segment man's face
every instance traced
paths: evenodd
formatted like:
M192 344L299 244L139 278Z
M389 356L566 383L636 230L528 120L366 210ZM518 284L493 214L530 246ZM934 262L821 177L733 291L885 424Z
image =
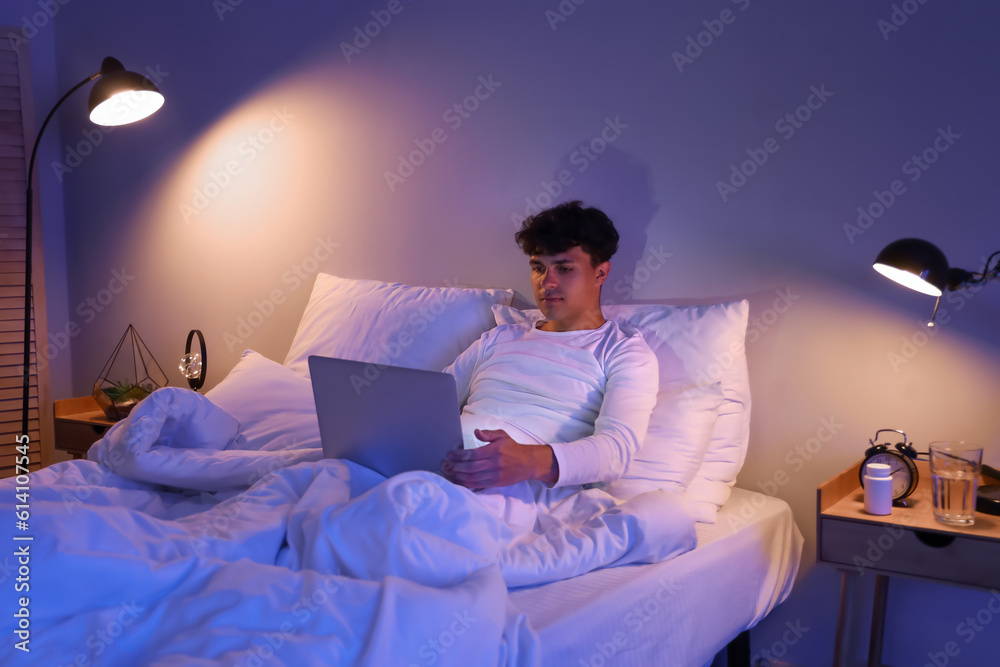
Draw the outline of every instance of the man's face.
M546 319L552 322L555 330L569 330L595 328L603 324L599 300L601 286L607 277L610 265L607 261L592 268L590 257L580 246L574 246L565 252L554 255L531 255L530 261L532 286L537 304Z

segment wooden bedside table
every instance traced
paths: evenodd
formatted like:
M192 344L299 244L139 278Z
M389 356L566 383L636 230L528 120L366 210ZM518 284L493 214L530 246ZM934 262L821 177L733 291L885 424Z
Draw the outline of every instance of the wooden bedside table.
M107 429L116 423L107 419L106 416L92 396L81 397L54 401L54 448L71 453L75 459L83 458L92 444L102 438Z
M835 566L843 572L834 659L834 667L842 666L848 577L870 571L876 574L875 592L868 660L869 667L880 667L889 576L896 575L986 589L1000 588L1000 569L996 565L1000 560L1000 517L976 512L974 526L961 528L944 525L934 518L929 466L926 461L916 461L920 479L917 489L907 500L911 507L894 507L889 516L868 515L864 510L863 493L859 480L861 461L821 485L817 492L817 561Z

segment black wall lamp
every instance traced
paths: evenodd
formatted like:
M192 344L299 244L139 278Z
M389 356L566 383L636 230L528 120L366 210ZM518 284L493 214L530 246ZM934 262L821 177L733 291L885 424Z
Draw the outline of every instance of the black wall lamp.
M915 238L905 238L890 243L878 255L873 265L874 269L883 275L911 289L937 298L932 315L927 325L933 327L941 297L945 291L956 291L980 285L1000 277L1000 261L993 264L994 258L1000 255L1000 250L989 256L982 271L977 273L949 266L948 262L943 252L936 246L924 240Z
M27 442L29 419L30 367L31 298L33 194L32 184L34 167L41 138L47 126L57 110L74 92L95 79L100 79L91 90L88 102L90 120L96 124L106 126L118 126L138 121L156 112L164 104L164 97L155 85L143 75L125 70L121 62L108 56L103 60L100 71L87 77L70 89L55 105L46 117L38 132L28 165L26 196L26 252L25 273L23 375L22 431Z

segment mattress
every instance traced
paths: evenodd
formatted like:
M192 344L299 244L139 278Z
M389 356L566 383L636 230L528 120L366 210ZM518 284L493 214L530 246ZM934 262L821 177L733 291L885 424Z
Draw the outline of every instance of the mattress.
M509 599L524 614L541 641L543 664L598 667L602 665L629 666L666 665L673 667L709 665L716 653L740 632L754 626L790 593L798 568L803 541L788 505L779 499L736 487L714 524L697 523L698 545L694 550L660 563L600 569L578 577L534 587L511 589Z

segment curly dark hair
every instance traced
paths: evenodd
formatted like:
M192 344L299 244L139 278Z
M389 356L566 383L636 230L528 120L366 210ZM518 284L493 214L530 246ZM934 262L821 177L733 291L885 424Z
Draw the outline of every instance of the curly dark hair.
M514 240L526 255L554 255L567 251L577 245L590 256L592 268L611 259L617 250L619 235L612 222L605 213L595 207L584 207L579 200L562 203L525 219L522 223L520 231L515 232Z

